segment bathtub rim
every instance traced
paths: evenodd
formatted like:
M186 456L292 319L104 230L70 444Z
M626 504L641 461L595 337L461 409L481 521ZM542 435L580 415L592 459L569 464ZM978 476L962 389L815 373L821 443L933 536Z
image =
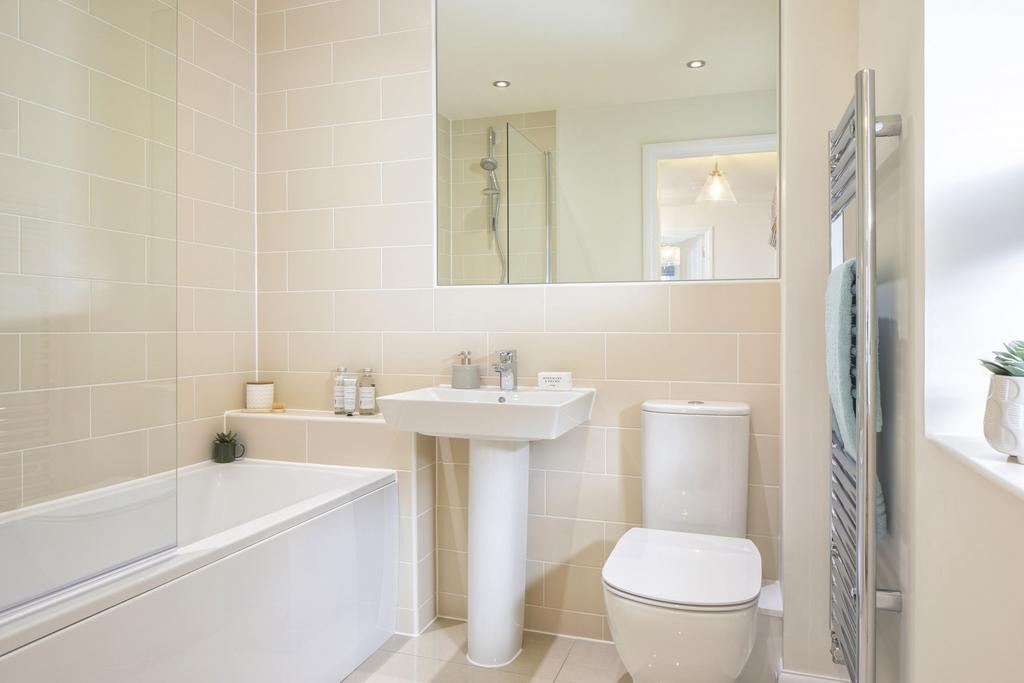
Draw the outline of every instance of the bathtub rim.
M24 646L226 557L361 498L398 484L397 470L258 459L245 459L239 465L253 467L275 467L319 471L352 471L373 477L355 487L331 490L247 521L184 546L173 546L13 609L0 616L0 658ZM179 474L226 466L208 461L178 468ZM138 486L144 477L96 491ZM154 477L167 476L165 472L148 476Z

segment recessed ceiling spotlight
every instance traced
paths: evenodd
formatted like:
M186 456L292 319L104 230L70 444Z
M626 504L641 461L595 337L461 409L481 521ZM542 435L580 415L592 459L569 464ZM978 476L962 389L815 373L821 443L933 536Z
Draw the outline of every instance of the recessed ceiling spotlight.
M497 80L492 83L493 87L502 88L506 88L510 86L510 81L504 80Z
M707 63L705 60L697 59L686 62L686 66L691 69L699 69L704 67Z

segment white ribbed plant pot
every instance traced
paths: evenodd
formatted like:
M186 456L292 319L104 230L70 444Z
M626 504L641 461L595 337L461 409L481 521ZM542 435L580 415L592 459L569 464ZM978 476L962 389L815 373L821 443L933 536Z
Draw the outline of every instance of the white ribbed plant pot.
M1024 462L1024 377L1017 377L994 375L991 378L984 419L984 432L987 442L997 451L1017 457L1019 461Z

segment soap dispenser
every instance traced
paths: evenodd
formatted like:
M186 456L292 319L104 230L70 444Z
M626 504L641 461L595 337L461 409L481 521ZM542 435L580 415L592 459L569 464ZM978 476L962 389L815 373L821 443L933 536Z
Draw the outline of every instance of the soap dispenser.
M480 373L479 366L472 364L471 351L467 350L459 353L459 363L452 366L452 388L459 389L476 389L480 387Z

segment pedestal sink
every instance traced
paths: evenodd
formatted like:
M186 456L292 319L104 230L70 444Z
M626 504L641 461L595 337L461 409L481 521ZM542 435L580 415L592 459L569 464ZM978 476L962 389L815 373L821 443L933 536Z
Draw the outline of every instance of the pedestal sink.
M470 662L479 666L498 667L513 661L521 650L524 615L529 454L529 441L556 438L590 419L596 391L589 389L557 391L529 389L506 391L490 388L467 390L436 387L380 397L378 401L388 427L435 436L469 439L468 645Z

